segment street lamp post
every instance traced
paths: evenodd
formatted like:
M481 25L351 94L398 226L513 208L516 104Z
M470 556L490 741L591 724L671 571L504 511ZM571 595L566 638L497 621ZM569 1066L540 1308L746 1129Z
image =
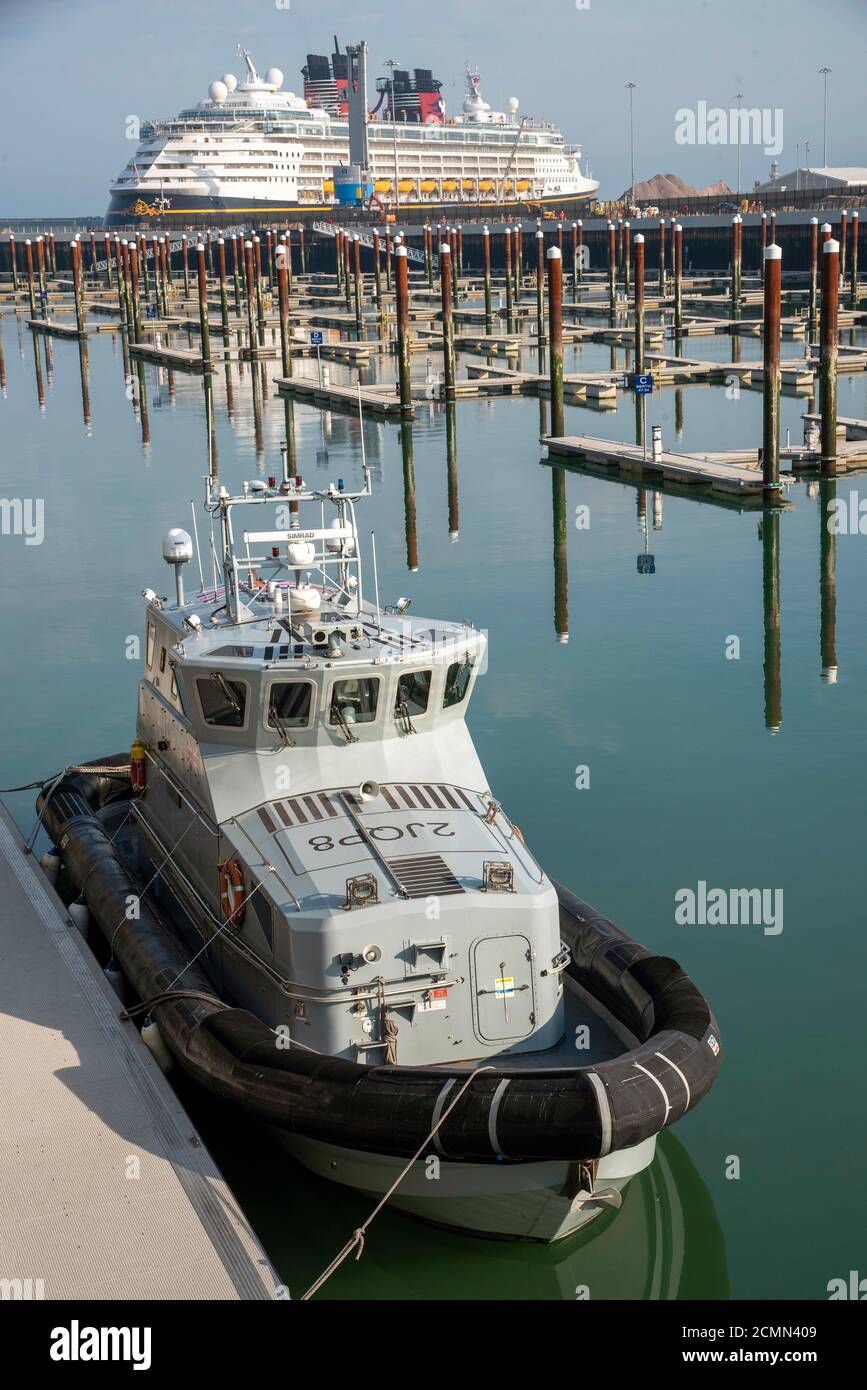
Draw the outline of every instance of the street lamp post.
M399 180L397 134L396 127L397 119L395 105L394 71L399 65L399 60L387 59L384 65L391 70L390 85L390 102L393 131L394 170L395 190L395 211L399 213Z
M741 111L741 103L743 99L743 93L736 93L737 109L737 162L736 201L740 206L741 164L741 150L742 136L740 115Z
M631 173L630 196L630 206L634 205L635 170L634 157L634 133L633 110L633 94L637 84L630 82L625 85L629 93L629 118L630 140L630 161Z
M832 70L829 66L824 66L818 70L819 74L824 76L824 92L823 141L823 167L828 168L827 151L827 134L828 112L828 78Z

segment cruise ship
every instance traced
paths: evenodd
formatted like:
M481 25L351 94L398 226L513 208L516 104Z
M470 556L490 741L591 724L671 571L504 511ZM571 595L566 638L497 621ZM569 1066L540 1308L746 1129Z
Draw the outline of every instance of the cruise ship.
M337 47L331 56L307 55L301 95L285 89L283 72L272 66L260 77L250 53L239 47L244 75L229 73L209 84L208 97L171 119L141 121L137 151L110 187L111 200L105 221L114 226L152 219L179 226L328 218L338 215L392 219L465 218L568 214L595 193L599 184L581 164L581 150L550 123L519 114L519 99L509 98L505 111L496 111L483 99L479 71L466 70L466 94L460 114L448 117L438 81L428 69L401 70L393 64L367 100L367 44Z

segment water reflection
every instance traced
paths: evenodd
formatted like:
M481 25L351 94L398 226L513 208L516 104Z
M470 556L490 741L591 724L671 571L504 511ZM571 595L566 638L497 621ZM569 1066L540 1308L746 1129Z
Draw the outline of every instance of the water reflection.
M554 467L551 471L552 483L553 518L554 606L554 628L558 643L565 644L569 639L568 614L568 522L566 498L566 478L563 468Z
M454 402L447 402L445 415L446 425L447 473L448 493L448 517L449 539L453 542L458 541L460 525L458 485L457 438L456 407Z
M837 488L836 479L824 478L818 482L820 539L820 633L821 679L828 684L836 684L838 675L836 640L836 535L829 526L831 511L836 500Z
M776 735L782 728L782 693L781 654L782 638L780 561L782 510L768 508L756 525L762 549L763 661L763 708L765 729ZM836 497L836 480L827 478L808 483L808 495L819 500L820 544L820 631L821 681L833 685L839 676L836 642L836 537L828 526L828 512ZM554 629L558 643L568 641L568 532L566 490L566 467L544 460L550 468L552 482L553 524ZM637 524L644 545L637 557L637 573L644 575L656 574L656 559L650 548L650 531L662 532L664 513L664 497L662 492L620 479L611 481L616 486L634 488ZM648 516L648 498L652 511Z
M764 708L765 726L773 734L779 733L782 723L780 575L780 512L769 508L763 515L760 525L762 552L764 637Z
M402 420L400 425L403 474L405 520L406 554L407 568L412 572L418 571L419 565L416 508L416 498L414 460L413 429L411 421Z
M40 411L44 413L45 405L45 389L43 375L41 355L39 340L40 335L35 331L31 333L33 347L35 370L37 393L37 400Z
M90 365L88 357L88 338L78 338L78 365L81 372L82 398L82 415L85 422L85 433L90 435L90 422L92 418L90 414Z

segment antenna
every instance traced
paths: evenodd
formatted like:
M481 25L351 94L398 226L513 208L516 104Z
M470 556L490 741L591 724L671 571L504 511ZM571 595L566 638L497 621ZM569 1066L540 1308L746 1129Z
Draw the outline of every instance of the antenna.
M259 78L250 54L240 43L237 47L239 55L243 57L249 73L251 80L258 82Z
M363 410L362 405L361 385L360 380L357 383L357 392L361 447L363 476L366 489L369 491L369 479L364 434Z
M371 530L371 540L372 562L374 581L375 599L378 631L381 633L382 629L381 624L381 612L378 582L378 575L376 555L375 533Z
M200 592L204 592L205 588L203 574L202 562L197 525L195 506L193 499L190 501L197 559L200 578Z

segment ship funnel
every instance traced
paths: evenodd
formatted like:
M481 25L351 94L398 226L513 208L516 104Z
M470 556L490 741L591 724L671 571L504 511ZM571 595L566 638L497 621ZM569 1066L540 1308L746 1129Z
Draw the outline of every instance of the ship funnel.
M367 802L376 799L380 796L380 784L374 780L366 780L359 785L358 792L358 798L363 802Z

